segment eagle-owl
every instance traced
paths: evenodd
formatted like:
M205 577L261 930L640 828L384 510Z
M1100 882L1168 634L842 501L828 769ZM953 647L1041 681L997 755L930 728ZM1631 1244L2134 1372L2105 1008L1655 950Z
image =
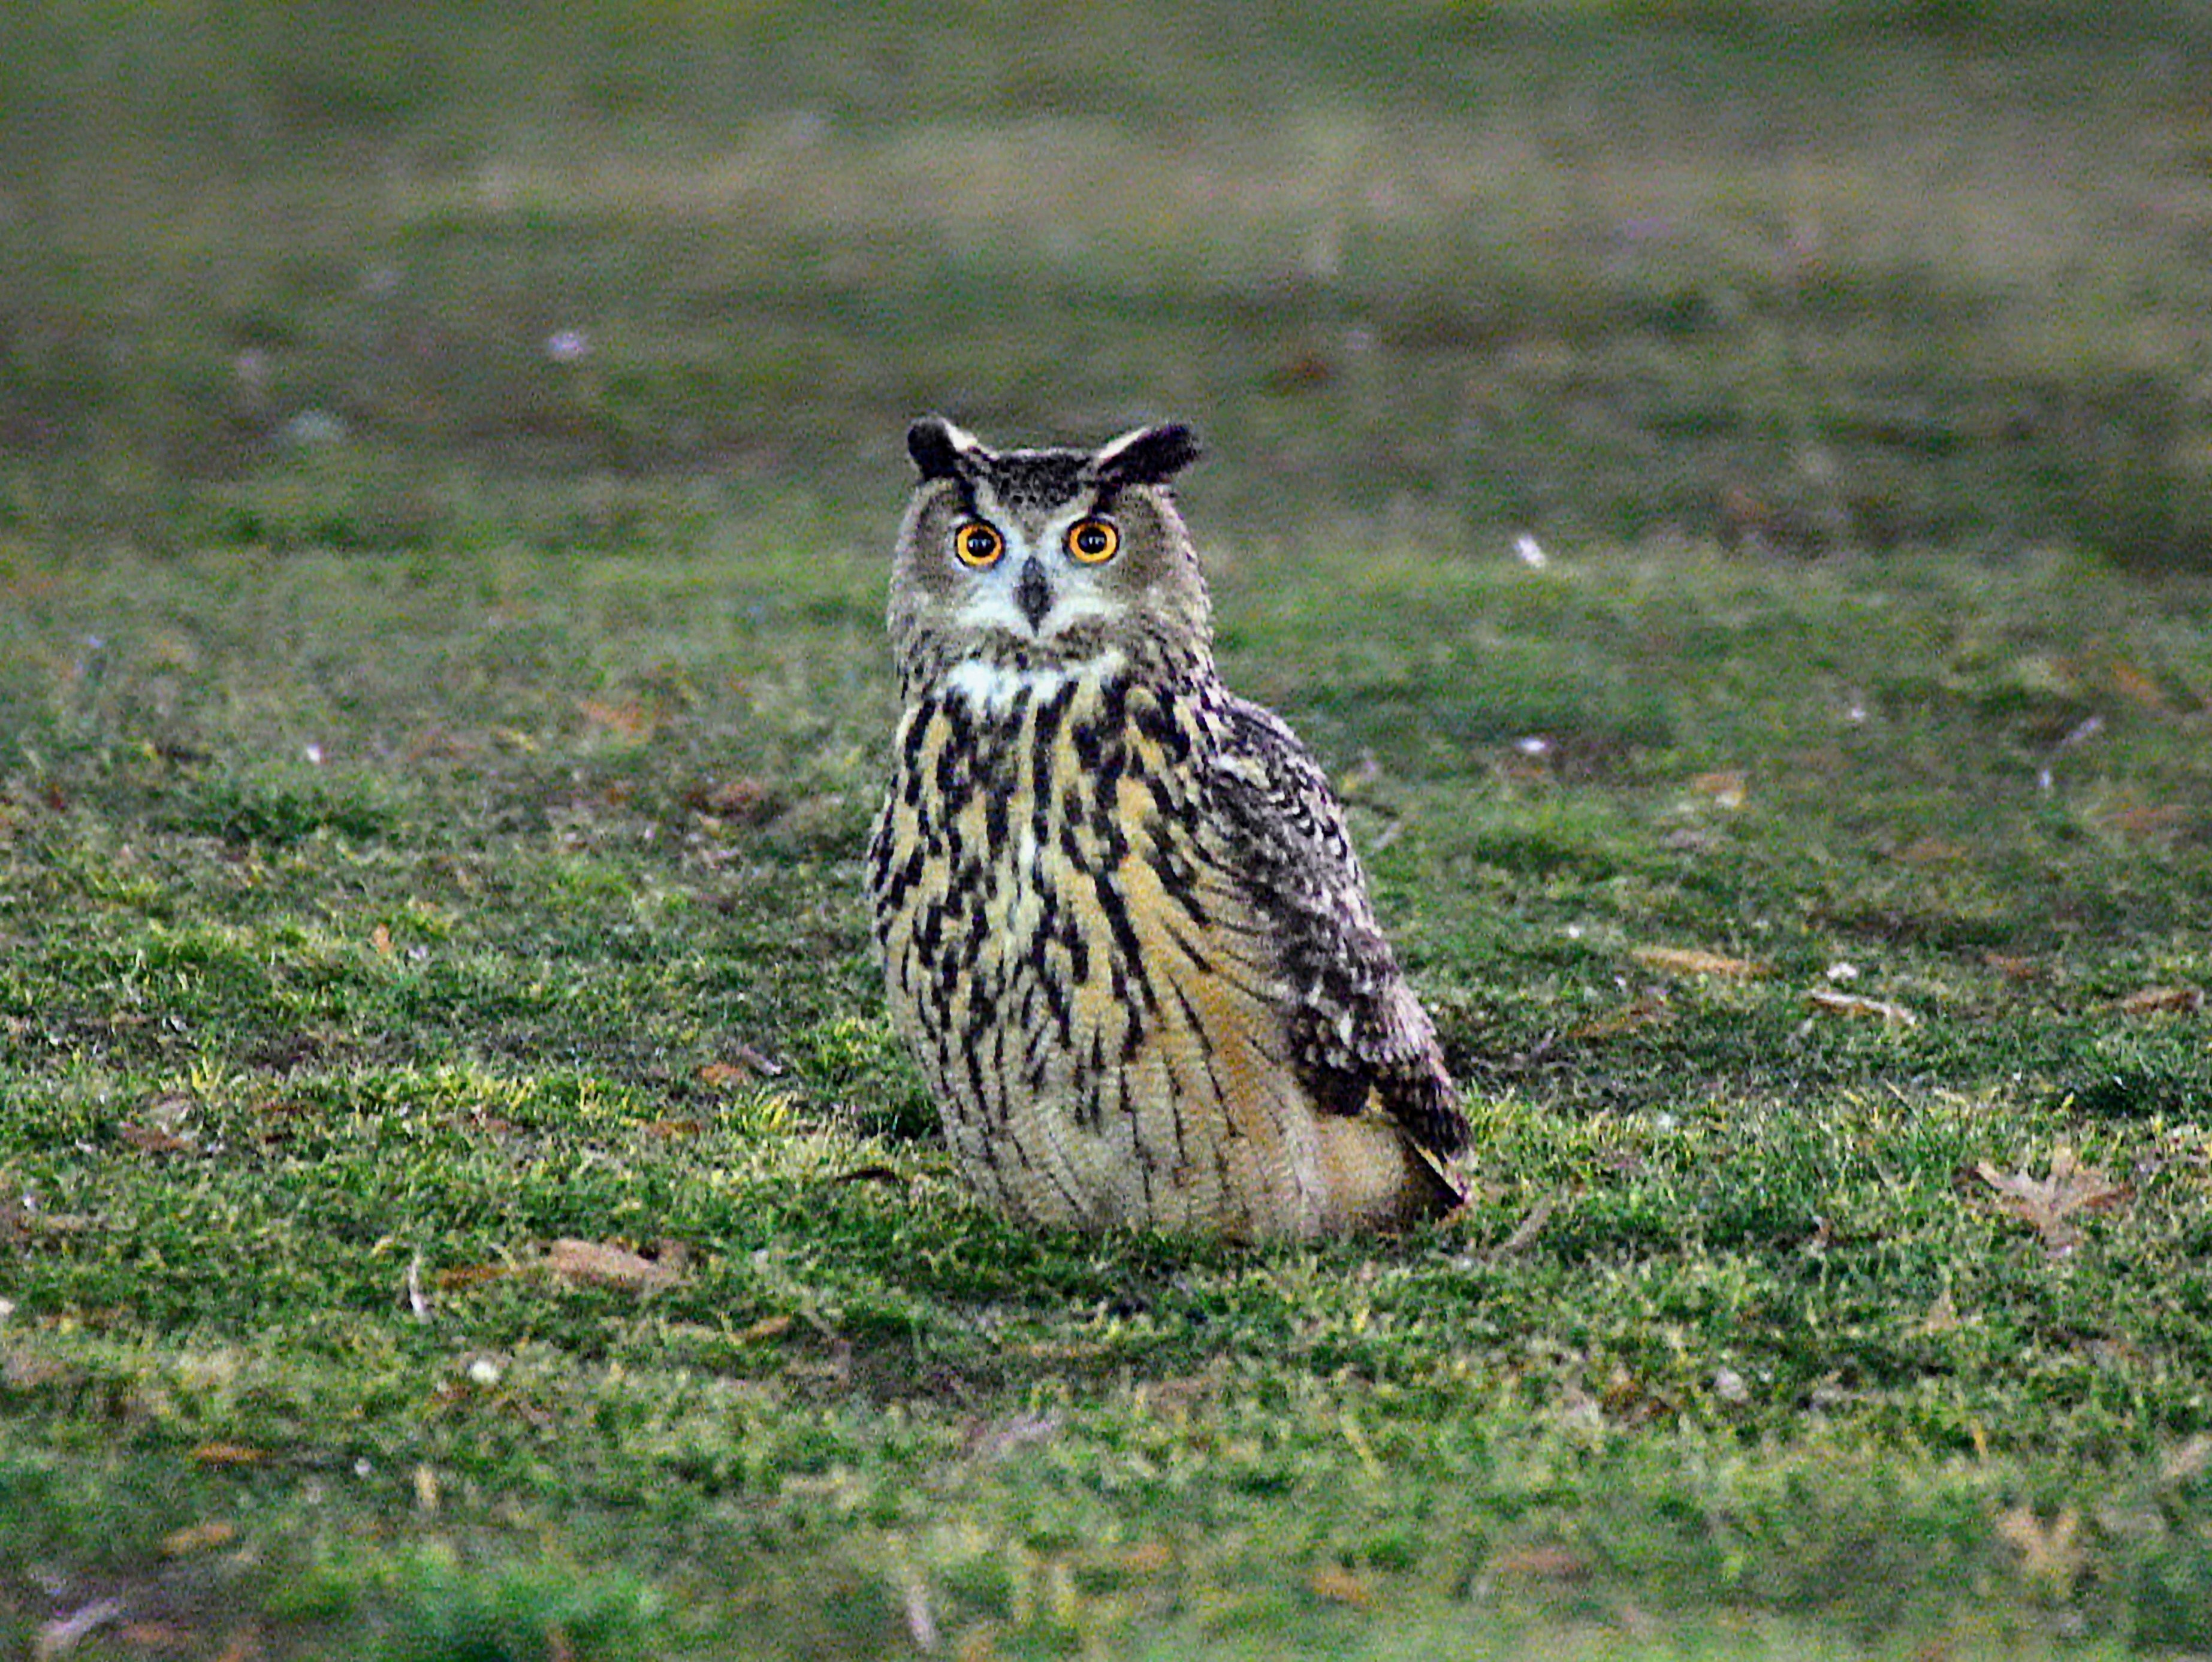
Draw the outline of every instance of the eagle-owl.
M874 923L896 1026L919 1058L960 1168L985 1198L1032 1223L1088 1229L1138 1226L1256 1239L1395 1225L1443 1210L1458 1192L1449 1162L1468 1131L1431 1025L1377 926L1340 808L1311 755L1279 717L1231 694L1216 676L1206 585L1168 484L1198 453L1189 429L1174 423L1131 431L1097 449L991 449L947 421L928 416L911 426L907 445L921 476L899 534L888 613L905 707L869 862Z

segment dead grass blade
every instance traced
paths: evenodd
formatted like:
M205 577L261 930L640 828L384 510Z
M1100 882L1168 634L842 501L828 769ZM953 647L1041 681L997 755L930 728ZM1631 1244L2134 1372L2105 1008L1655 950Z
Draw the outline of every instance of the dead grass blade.
M1808 992L1805 1003L1815 1014L1844 1018L1880 1020L1886 1024L1907 1027L1918 1026L1921 1018L1910 1009L1895 1002L1844 992L1824 987L1815 987Z
M1634 961L1650 969L1669 974L1744 980L1753 979L1771 973L1771 966L1762 962L1715 953L1698 949L1681 949L1664 947L1636 948L1630 953Z
M2201 1010L2204 1004L2203 990L2192 986L2148 986L2119 999L2117 1007L2122 1013L2132 1016L2166 1014L2191 1014Z
M1556 1197L1545 1197L1534 1204L1510 1234L1483 1255L1490 1260L1496 1261L1518 1255L1534 1244L1561 1203Z
M2081 1518L2073 1508L2063 1509L2046 1524L2030 1507L2021 1505L2000 1514L1996 1522L1997 1532L2019 1555L2019 1569L2022 1578L2049 1596L2062 1599L2069 1595L2085 1563L2086 1553L2079 1538Z

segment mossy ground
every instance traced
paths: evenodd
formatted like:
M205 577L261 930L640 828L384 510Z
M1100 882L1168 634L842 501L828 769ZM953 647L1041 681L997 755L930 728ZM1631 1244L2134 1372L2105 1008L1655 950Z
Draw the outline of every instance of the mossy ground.
M1259 34L1239 8L714 13L601 4L519 23L433 8L18 8L3 24L9 181L0 248L0 1636L46 1656L1162 1655L1970 1656L2212 1649L2212 634L2206 40L2190 14L1922 7L1903 26L1850 7L1315 11ZM907 415L937 405L1004 438L1185 416L1214 442L1185 495L1210 552L1228 679L1291 717L1344 787L1379 897L1474 1102L1476 1204L1407 1239L1273 1248L1031 1236L967 1202L882 1016L858 871L894 709L879 606ZM1073 46L1139 39L1118 75Z

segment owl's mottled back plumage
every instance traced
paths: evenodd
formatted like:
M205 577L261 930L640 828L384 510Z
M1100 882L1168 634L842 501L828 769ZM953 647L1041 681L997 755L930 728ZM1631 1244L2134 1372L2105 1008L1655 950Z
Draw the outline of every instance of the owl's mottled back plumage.
M1097 449L991 450L947 422L927 417L908 436L921 478L901 531L888 615L905 701L890 792L872 843L871 889L895 1022L920 1058L961 1168L986 1197L1036 1223L1095 1228L1130 1224L1262 1237L1394 1224L1442 1210L1457 1192L1449 1160L1467 1129L1429 1020L1378 929L1340 807L1314 761L1279 718L1228 693L1214 672L1206 587L1168 483L1198 452L1185 428L1140 428Z

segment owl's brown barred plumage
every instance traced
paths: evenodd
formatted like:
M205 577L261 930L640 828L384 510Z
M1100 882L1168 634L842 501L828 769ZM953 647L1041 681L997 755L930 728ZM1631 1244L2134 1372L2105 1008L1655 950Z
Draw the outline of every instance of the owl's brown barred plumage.
M889 616L904 694L890 789L871 846L871 893L895 1022L920 1059L960 1166L987 1198L1035 1223L1091 1228L1133 1225L1265 1238L1397 1224L1444 1209L1458 1191L1449 1162L1468 1132L1431 1026L1377 927L1340 808L1319 769L1286 725L1225 689L1213 670L1206 586L1166 483L1197 452L1181 426L1139 429L1093 452L1061 449L992 451L948 422L928 417L908 434L921 479L901 533Z

